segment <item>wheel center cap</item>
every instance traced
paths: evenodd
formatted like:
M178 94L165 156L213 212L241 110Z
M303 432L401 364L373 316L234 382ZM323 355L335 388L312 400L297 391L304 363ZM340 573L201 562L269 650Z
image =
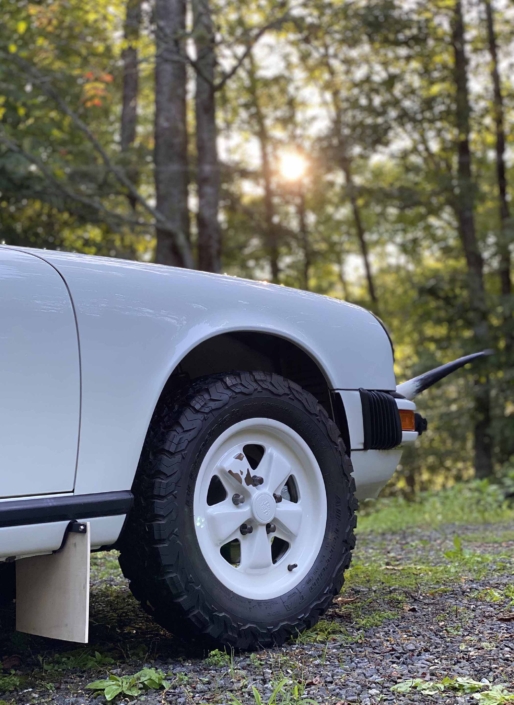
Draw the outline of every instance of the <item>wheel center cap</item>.
M267 524L274 518L276 509L276 502L271 493L263 491L261 492L257 492L252 501L252 510L255 520L261 524Z

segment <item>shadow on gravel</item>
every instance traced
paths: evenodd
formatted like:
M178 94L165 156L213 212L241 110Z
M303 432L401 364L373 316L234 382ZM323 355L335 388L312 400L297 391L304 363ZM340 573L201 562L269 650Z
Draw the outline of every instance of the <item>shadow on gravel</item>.
M167 661L179 661L204 658L207 654L204 646L179 639L161 629L141 608L131 594L118 566L116 554L103 553L92 557L92 575L89 643L86 648L72 643L23 634L15 631L15 604L0 608L0 692L2 675L13 670L25 672L36 669L43 669L37 678L43 685L47 679L43 676L46 672L50 673L60 670L58 665L74 667L87 666L83 670L92 670L95 665L112 667L133 662L136 667L143 662L150 662L158 658ZM90 655L91 659L81 658L85 654Z

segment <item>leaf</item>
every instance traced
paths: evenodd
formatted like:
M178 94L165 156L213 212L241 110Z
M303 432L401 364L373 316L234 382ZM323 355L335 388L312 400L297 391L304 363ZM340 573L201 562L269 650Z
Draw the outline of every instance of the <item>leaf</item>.
M252 686L252 690L254 698L256 705L262 705L262 700L261 696L259 692L255 687L256 686Z
M139 684L131 684L123 688L123 692L126 694L134 696L138 696L140 693L140 688Z
M87 689L96 690L103 690L108 687L112 684L112 680L99 680L88 684L86 687Z
M458 677L454 679L447 679L451 682L448 683L453 689L466 694L473 693L484 689L484 684L473 679L468 677ZM443 679L442 683L444 684L446 679Z
M445 687L442 683L438 683L424 680L419 678L417 679L410 679L400 683L392 687L391 690L398 693L407 693L414 689L424 694L431 695L436 694L439 692L444 691Z
M120 684L112 683L105 688L104 694L107 701L111 701L118 695L122 693L122 689Z
M391 687L391 691L398 693L407 693L411 691L413 687L414 682L415 681L411 679L397 684Z
M503 705L506 703L514 702L514 693L507 691L503 685L492 686L490 690L475 694L472 697L483 705Z

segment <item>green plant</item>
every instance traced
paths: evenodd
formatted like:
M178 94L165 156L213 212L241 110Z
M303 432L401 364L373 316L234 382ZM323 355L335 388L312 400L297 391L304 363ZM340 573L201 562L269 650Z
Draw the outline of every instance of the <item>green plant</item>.
M261 660L257 654L255 653L251 653L250 656L250 660L251 664L255 667L260 666L262 665Z
M189 682L190 678L188 674L184 672L181 672L177 673L174 680L174 684L179 685L185 685Z
M259 691L252 685L252 692L254 699L255 705L292 705L296 703L301 703L307 705L318 705L317 701L303 697L305 689L303 683L292 683L287 679L283 679L274 686L272 692L267 701L264 701ZM232 695L230 695L231 700L233 705L243 705L239 699Z
M449 690L461 694L472 694L472 697L483 705L502 705L506 703L514 702L514 693L507 691L503 685L492 686L486 681L482 682L466 677L446 677L439 681L429 681L422 679L409 679L397 684L390 689L394 692L405 694L414 690L427 695L434 695Z
M10 692L19 689L22 685L25 679L21 676L16 675L14 671L12 671L7 675L0 675L0 692Z
M514 702L514 693L507 691L504 686L500 685L492 687L490 690L475 694L473 697L483 705L501 705Z
M109 656L96 651L92 652L88 649L82 649L74 651L55 655L51 660L42 664L45 671L60 671L72 669L89 670L102 667L109 666L115 663L114 659Z
M501 602L504 598L501 592L495 589L491 588L486 588L477 593L476 597L481 600L488 602L495 603Z
M230 665L232 661L231 656L227 652L216 649L211 651L205 660L208 665L214 667L221 667Z
M417 679L409 679L397 684L390 689L394 692L403 694L411 692L413 690L429 695L435 694L444 690L444 686L440 683L428 681L419 678Z
M336 641L342 638L344 629L338 622L336 622L325 620L320 620L314 627L299 634L296 639L296 643L303 644L315 642L316 643L325 643L329 641Z
M108 679L95 681L86 686L88 689L103 693L107 701L111 701L119 695L124 695L136 697L146 690L158 690L162 688L167 689L170 685L165 678L165 674L159 670L146 668L131 676L123 676L109 675Z

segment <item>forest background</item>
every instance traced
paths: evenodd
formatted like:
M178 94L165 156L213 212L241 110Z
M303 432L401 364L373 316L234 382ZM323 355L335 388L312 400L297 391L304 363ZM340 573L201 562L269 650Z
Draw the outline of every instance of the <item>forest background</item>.
M8 244L59 249L163 263L260 279L338 297L373 310L387 325L395 345L397 377L400 381L466 353L491 347L496 353L480 365L455 375L420 397L419 406L430 427L421 444L407 452L390 491L409 495L468 479L514 477L514 295L512 289L512 252L514 240L514 169L512 165L514 98L514 6L510 0L263 0L0 0L0 240Z

